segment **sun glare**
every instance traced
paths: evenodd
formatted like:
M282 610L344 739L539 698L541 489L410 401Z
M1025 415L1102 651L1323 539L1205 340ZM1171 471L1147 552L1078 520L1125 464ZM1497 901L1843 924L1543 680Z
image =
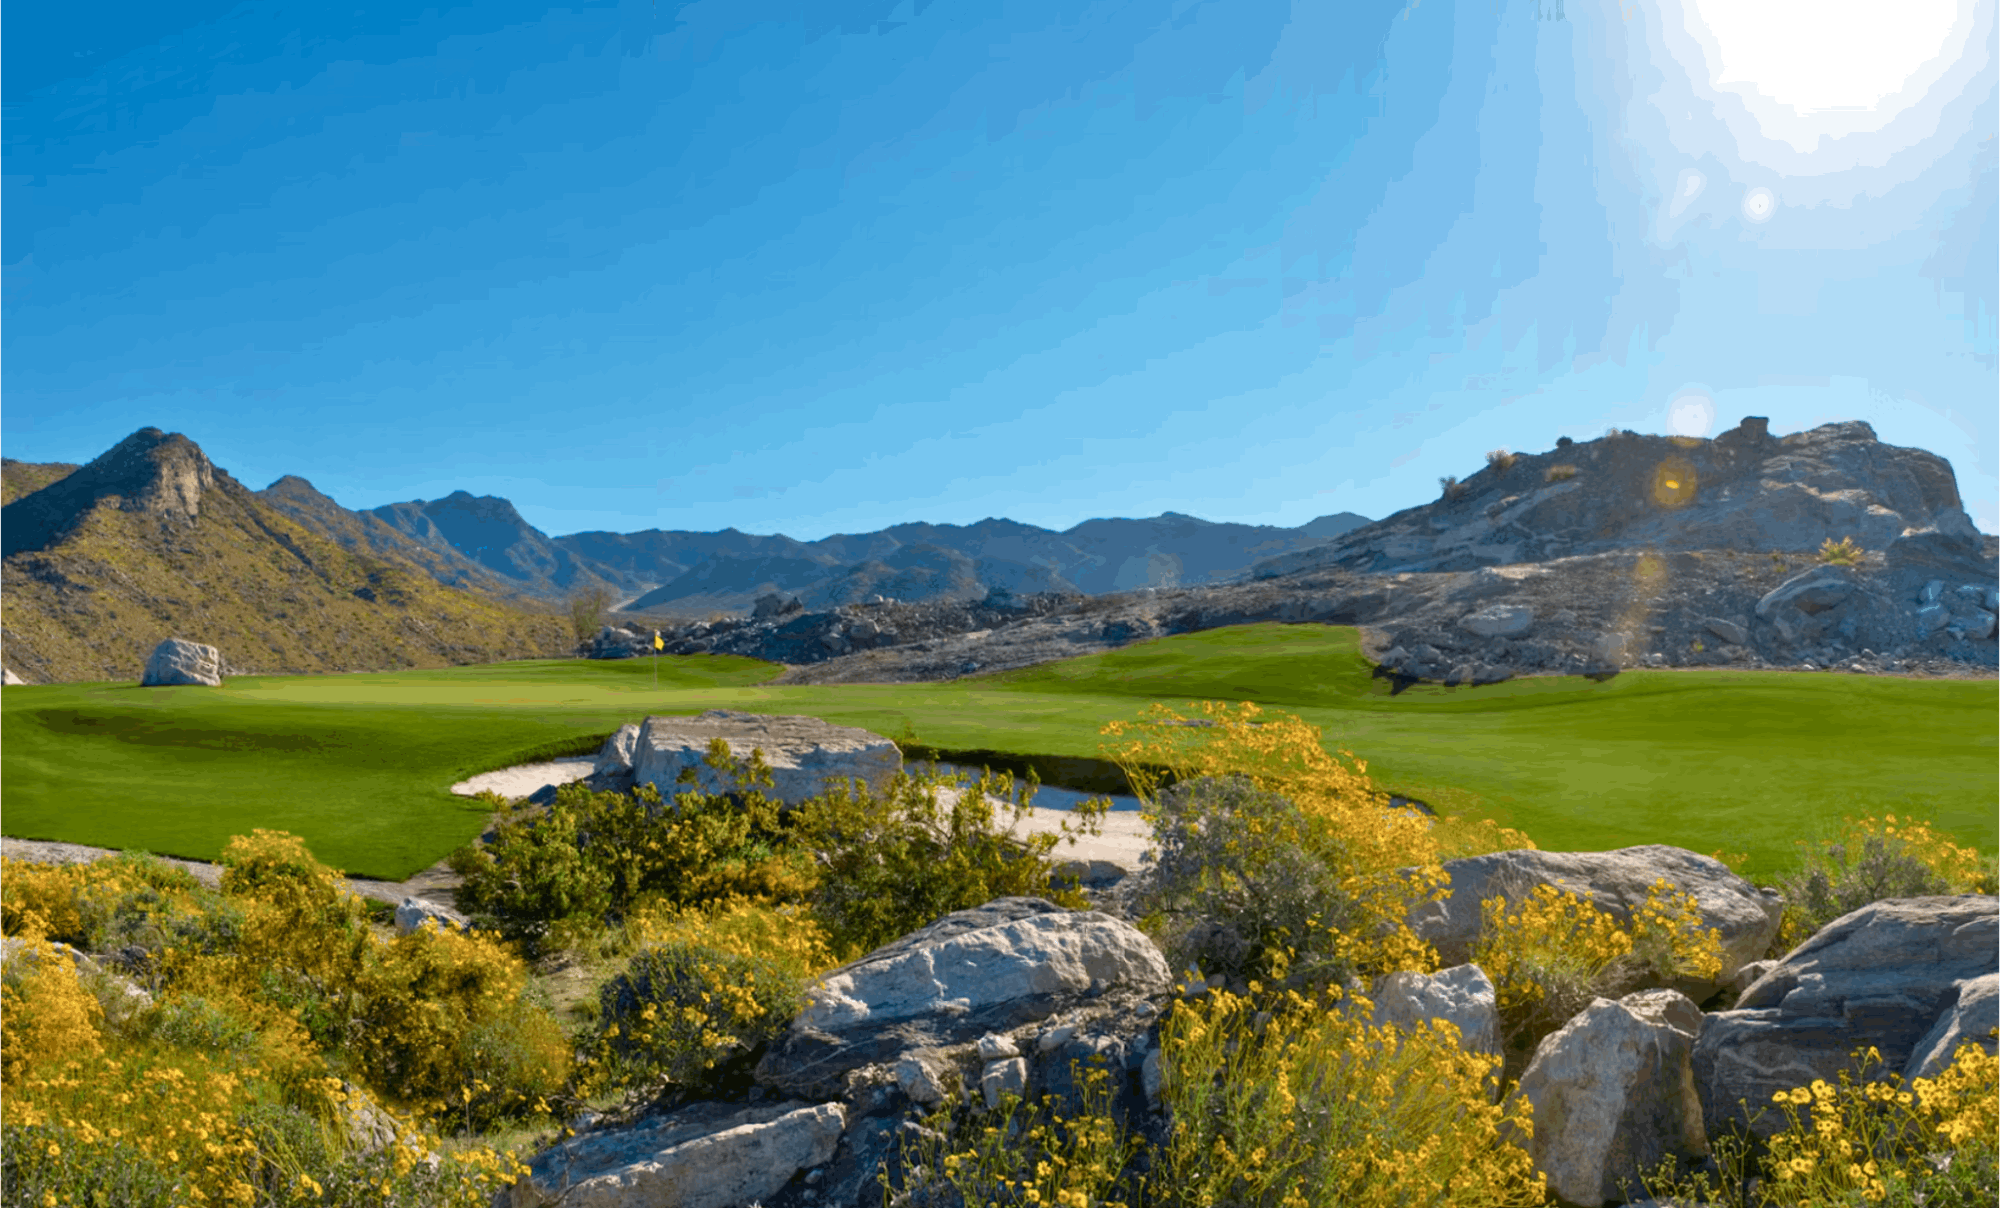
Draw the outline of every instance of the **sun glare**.
M1926 64L1944 54L1959 9L1955 0L1908 0L1898 5L1862 4L1849 0L1691 0L1692 13L1709 29L1721 62L1712 82L1718 87L1745 86L1802 114L1874 110L1897 93Z

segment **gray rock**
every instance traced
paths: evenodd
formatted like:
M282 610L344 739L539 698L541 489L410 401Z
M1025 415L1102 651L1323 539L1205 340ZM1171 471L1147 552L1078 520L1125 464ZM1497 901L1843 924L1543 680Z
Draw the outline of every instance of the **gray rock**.
M1012 1094L1018 1097L1025 1095L1027 1084L1027 1061L1019 1056L990 1062L984 1069L981 1079L981 1092L989 1109L997 1109L1001 1104L1003 1094Z
M1532 1138L1527 1148L1538 1169L1547 1175L1549 1190L1571 1204L1593 1207L1626 1199L1621 1182L1633 1188L1669 1154L1681 1159L1704 1157L1709 1149L1689 1054L1702 1028L1703 1014L1691 1000L1673 990L1649 990L1614 1001L1601 998L1540 1043L1514 1094L1524 1096L1532 1106Z
M932 1063L913 1053L906 1053L898 1061L894 1071L900 1090L914 1102L927 1107L936 1105L946 1097L947 1089Z
M614 776L632 774L640 730L639 724L629 723L619 727L605 742L598 753L594 769L594 775Z
M905 1051L963 1044L1045 1018L1111 990L1142 995L1165 993L1173 978L1153 941L1125 922L1097 912L1069 912L1038 898L1001 898L982 907L953 914L829 974L813 992L813 1000L764 1055L755 1072L759 1082L788 1094L829 1099L843 1092L849 1072L893 1060Z
M645 1127L582 1134L540 1153L530 1164L530 1173L502 1195L506 1208L540 1208L558 1203L567 1208L735 1208L776 1194L800 1171L829 1161L846 1127L846 1111L838 1103L793 1103L753 1107L701 1102L663 1116Z
M1933 579L1927 582L1918 594L1918 603L1924 605L1939 603L1943 596L1944 586L1943 580Z
M215 647L171 637L160 643L150 655L142 680L142 686L180 685L220 686L223 669L222 657Z
M451 929L463 932L469 928L468 920L459 912L447 906L412 896L406 896L395 910L395 929L399 936L409 935L429 921L441 929Z
M1990 1055L1996 1054L1996 1040L1991 1031L2000 1027L2000 971L1959 982L1957 1001L1940 1015L1930 1031L1916 1044L1902 1072L1905 1085L1917 1078L1934 1078L1953 1063L1958 1048L1965 1042L1975 1043Z
M1905 1071L1923 1041L1961 998L1962 983L1993 974L2000 945L2000 900L1987 894L1889 900L1873 903L1831 922L1747 988L1734 1009L1707 1015L1692 1065L1703 1094L1706 1126L1711 1137L1726 1125L1739 1122L1765 1136L1783 1126L1782 1116L1768 1111L1755 1125L1748 1120L1777 1093L1820 1078L1834 1084L1842 1070L1853 1070L1852 1051L1873 1044L1889 1072Z
M1531 630L1534 620L1534 611L1530 608L1518 605L1495 604L1468 615L1459 622L1465 630L1481 637L1517 636Z
M1782 641L1791 642L1817 634L1821 627L1814 619L1845 602L1855 591L1854 572L1846 566L1822 565L1811 569L1789 579L1760 599L1755 608L1755 617L1773 625Z
M1922 606L1917 612L1917 620L1922 630L1926 635L1947 627L1952 619L1948 609L1938 602Z
M1723 952L1723 967L1713 980L1690 979L1673 987L1700 1000L1727 982L1744 963L1761 958L1776 933L1782 908L1714 858L1666 845L1645 845L1604 852L1507 851L1445 862L1451 893L1443 902L1423 904L1409 915L1410 927L1437 948L1443 965L1469 961L1482 924L1481 902L1496 897L1512 903L1532 896L1535 886L1545 884L1576 895L1628 925L1656 880L1664 877L1676 891L1694 894L1704 927L1717 929Z
M1746 644L1748 640L1748 635L1743 625L1721 618L1709 617L1703 619L1702 624L1708 632L1728 643L1739 646Z
M694 768L697 779L693 788L706 793L722 793L738 786L705 763L708 744L717 736L727 742L734 758L747 761L753 749L760 749L773 774L774 786L763 790L770 797L793 805L826 791L830 779L859 778L882 792L901 767L901 752L890 739L855 727L837 726L812 717L710 710L696 717L649 716L637 735L633 758L634 784L652 784L668 799L687 789L676 783L682 768Z

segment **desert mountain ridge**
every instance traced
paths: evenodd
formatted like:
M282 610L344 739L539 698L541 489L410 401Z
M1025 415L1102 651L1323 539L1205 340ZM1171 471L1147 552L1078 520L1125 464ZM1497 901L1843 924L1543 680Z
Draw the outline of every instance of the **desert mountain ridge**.
M2 462L6 662L36 680L125 678L159 637L181 636L222 646L238 670L347 670L566 655L577 649L562 602L592 588L651 621L727 612L832 618L786 625L788 662L820 660L858 643L831 632L854 607L884 600L951 614L909 618L871 644L993 624L1013 616L1008 600L1034 599L1033 612L1090 610L1091 598L1198 589L1225 593L1331 573L1400 580L1640 551L1706 550L1810 557L1824 541L1850 537L1872 555L1919 532L1944 573L1984 582L1997 544L1965 517L1949 462L1927 451L1882 445L1866 423L1830 424L1779 439L1755 416L1712 440L1619 433L1537 454L1498 454L1463 483L1448 479L1440 498L1374 523L1348 512L1293 529L1213 523L1184 515L1086 521L1062 533L998 518L962 526L915 523L807 542L735 531L541 534L507 500L465 493L352 512L293 474L249 492L182 436L145 428L83 467ZM1112 626L1100 637L1115 644L1145 636L1145 627ZM690 650L729 645L689 631Z
M0 635L7 671L31 682L137 680L153 647L170 636L219 646L233 673L380 670L563 655L574 648L570 624L545 606L531 611L441 584L428 567L392 552L347 549L267 506L183 436L147 427L89 463L60 474L14 461L0 467L10 493L0 512ZM42 484L22 494L10 491L23 480Z
M772 592L799 598L806 607L825 608L883 597L905 600L977 600L994 588L1021 595L1043 592L1092 595L1144 587L1230 581L1264 558L1307 550L1369 521L1352 513L1323 516L1296 528L1212 522L1174 512L1144 519L1091 519L1060 532L997 517L968 525L905 523L874 532L801 541L779 534L650 530L622 534L594 530L553 538L530 525L507 499L458 491L439 499L402 502L359 511L344 508L297 475L285 475L254 495L260 504L353 553L411 561L440 583L516 607L547 608L582 592L601 590L625 611L694 616L748 612L758 597ZM76 468L9 462L0 467L0 480L32 479L42 484L23 514L53 517L23 532L23 549L47 543L50 525L71 513L79 500Z

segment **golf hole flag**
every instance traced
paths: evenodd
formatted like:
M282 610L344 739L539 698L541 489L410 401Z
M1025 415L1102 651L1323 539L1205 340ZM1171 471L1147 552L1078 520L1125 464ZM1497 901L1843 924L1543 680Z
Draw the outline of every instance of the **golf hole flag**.
M662 650L664 646L664 642L660 632L656 630L653 636L653 644L656 651Z

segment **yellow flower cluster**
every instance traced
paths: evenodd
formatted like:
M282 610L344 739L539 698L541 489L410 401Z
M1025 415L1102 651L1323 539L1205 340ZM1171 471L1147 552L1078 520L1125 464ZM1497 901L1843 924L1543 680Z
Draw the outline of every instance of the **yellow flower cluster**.
M1282 793L1303 811L1311 831L1297 838L1305 849L1339 861L1343 889L1357 901L1362 921L1337 938L1338 953L1367 968L1436 970L1435 952L1410 931L1405 921L1411 906L1439 900L1445 891L1441 861L1480 852L1534 847L1525 835L1485 820L1475 825L1453 817L1435 819L1388 808L1389 797L1367 778L1367 763L1344 749L1330 755L1317 728L1300 718L1280 712L1268 718L1257 704L1201 701L1197 719L1156 702L1137 723L1108 722L1100 732L1116 739L1134 731L1138 736L1121 746L1107 747L1107 755L1123 769L1143 803L1142 816L1157 823L1156 792L1165 781L1241 773L1260 789Z

